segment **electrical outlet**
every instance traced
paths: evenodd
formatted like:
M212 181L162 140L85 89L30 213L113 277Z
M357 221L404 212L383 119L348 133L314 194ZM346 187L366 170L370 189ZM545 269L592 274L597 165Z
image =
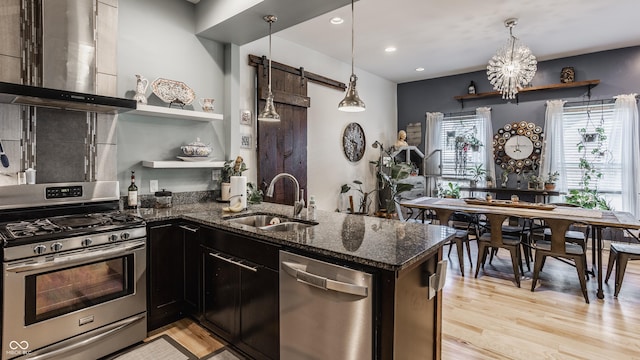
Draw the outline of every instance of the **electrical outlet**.
M219 169L215 169L213 170L212 171L212 180L215 181L219 180L219 179L221 175L221 170Z
M150 180L150 192L153 193L158 191L158 180Z

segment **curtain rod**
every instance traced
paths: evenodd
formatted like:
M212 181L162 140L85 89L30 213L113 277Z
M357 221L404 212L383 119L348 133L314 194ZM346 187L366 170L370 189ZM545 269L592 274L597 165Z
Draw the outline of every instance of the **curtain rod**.
M464 116L471 116L476 115L476 111L475 111L469 110L471 111L464 111L456 112L444 113L444 117Z
M615 103L616 98L607 98L605 99L589 99L580 101L568 102L565 103L564 106L580 105L603 104L608 104ZM635 96L637 102L639 98L640 100L640 95ZM546 102L545 105L546 107Z

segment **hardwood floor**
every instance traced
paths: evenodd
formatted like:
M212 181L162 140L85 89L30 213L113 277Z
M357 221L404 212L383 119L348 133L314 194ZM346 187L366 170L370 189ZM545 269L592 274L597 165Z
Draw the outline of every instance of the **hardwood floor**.
M190 318L185 318L155 330L151 332L145 341L149 341L164 334L168 335L179 343L195 355L201 358L225 346L207 330L201 327Z
M465 258L465 277L460 276L455 248L449 259L446 285L444 289L442 352L444 360L479 359L640 359L640 261L629 261L623 286L618 298L613 298L614 284L613 278L604 286L605 298L601 300L596 297L597 280L591 276L587 282L591 304L586 304L582 296L575 268L554 259L548 259L542 272L535 292L531 292L531 272L525 270L521 289L515 286L508 251L501 250L491 265L485 265L485 271L480 271L478 278L474 278L476 253L472 253L474 268ZM184 319L151 333L150 339L165 332L200 358L224 346L206 331L188 319ZM605 265L609 254L605 251L603 258ZM472 249L477 250L476 244L472 241Z
M548 259L540 276L535 292L530 292L532 271L525 271L520 288L515 287L509 253L503 249L493 261L493 265L486 265L484 273L481 269L478 278L474 278L476 253L472 253L474 268L470 268L467 258L465 264L465 277L460 276L458 261L454 249L450 258L443 302L443 359L640 359L640 273L640 262L629 261L619 298L613 298L614 286L613 274L608 284L603 285L605 298L601 300L596 298L597 280L592 276L587 282L590 304L584 302L575 268L552 258ZM608 250L602 255L606 265Z

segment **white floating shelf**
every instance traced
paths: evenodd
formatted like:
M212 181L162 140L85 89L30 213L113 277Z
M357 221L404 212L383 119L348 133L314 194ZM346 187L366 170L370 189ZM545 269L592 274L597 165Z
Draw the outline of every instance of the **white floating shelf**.
M137 109L126 113L130 114L153 117L158 117L187 120L204 121L223 120L223 115L221 114L190 110L186 110L166 107L148 105L137 103Z
M224 165L224 161L200 161L196 162L178 161L142 161L143 167L154 168L222 168Z

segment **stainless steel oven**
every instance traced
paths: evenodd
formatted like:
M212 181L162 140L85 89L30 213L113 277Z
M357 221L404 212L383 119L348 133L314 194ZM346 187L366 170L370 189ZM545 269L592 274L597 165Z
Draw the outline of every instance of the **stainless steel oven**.
M143 219L113 209L115 203L100 201L100 206L87 207L86 203L69 214L41 217L49 212L50 208L39 208L31 214L38 215L32 219L11 221L0 225L0 232L4 238L3 257L2 312L2 359L95 359L140 341L146 337L146 229ZM80 192L79 185L69 185L62 193ZM54 213L69 212L69 205L63 210L57 207Z

